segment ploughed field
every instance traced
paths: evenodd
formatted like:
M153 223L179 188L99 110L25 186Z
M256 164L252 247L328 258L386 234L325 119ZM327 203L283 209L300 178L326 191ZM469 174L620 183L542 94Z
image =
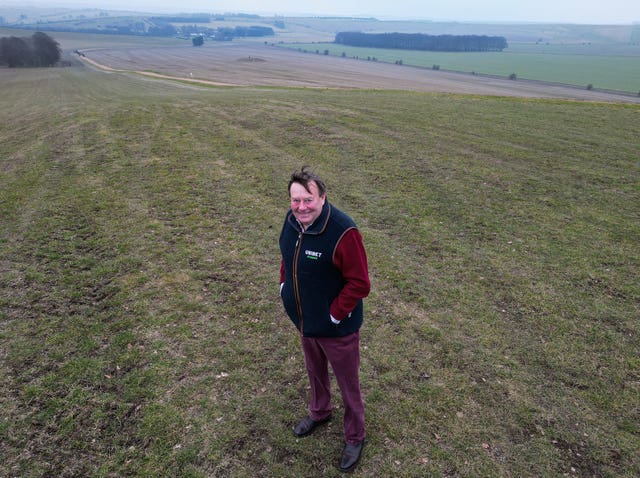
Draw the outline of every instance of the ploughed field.
M110 69L143 72L218 84L250 86L324 88L384 89L539 98L554 98L614 102L640 102L640 97L631 96L535 81L517 80L443 71L318 54L311 54L259 43L208 45L201 47L184 46L155 48L109 48L87 49L82 51L86 58L104 68Z

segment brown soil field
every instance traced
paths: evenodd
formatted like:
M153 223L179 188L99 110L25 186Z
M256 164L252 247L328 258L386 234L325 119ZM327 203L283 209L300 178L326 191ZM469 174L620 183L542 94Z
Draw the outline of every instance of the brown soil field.
M319 88L384 89L533 98L551 98L587 101L640 103L640 97L542 82L501 78L433 70L408 66L304 53L290 49L256 43L150 48L112 48L83 50L85 58L106 69L137 72L218 85Z

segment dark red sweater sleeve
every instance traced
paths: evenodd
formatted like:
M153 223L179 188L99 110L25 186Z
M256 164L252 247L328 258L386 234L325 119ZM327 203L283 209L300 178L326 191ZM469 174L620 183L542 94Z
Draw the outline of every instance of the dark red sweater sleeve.
M333 317L338 320L343 320L356 306L359 300L367 296L370 290L370 282L368 272L368 266L366 253L361 234L358 229L350 229L344 235L338 243L335 250L333 260L334 264L341 272L346 283L342 290L330 307L330 312Z

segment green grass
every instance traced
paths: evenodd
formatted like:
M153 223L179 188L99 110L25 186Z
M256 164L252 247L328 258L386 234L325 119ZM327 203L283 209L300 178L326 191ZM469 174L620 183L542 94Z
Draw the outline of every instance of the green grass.
M519 78L555 82L587 87L590 83L593 87L636 93L640 91L640 47L631 45L591 44L552 45L516 43L503 52L463 53L431 52L351 47L332 43L316 43L298 44L292 43L284 46L312 53L327 54L365 60L395 63L401 60L403 65L430 68L437 64L441 69L471 73L495 75L507 77L514 73Z
M395 92L195 88L78 68L0 71L0 354L0 476L340 476L335 464L341 449L341 416L316 435L298 441L290 429L304 413L308 392L299 341L278 300L278 235L287 204L286 183L290 171L308 162L326 179L330 200L350 213L360 226L368 249L373 290L367 301L363 339L362 384L367 404L368 442L356 476L578 476L631 477L640 475L638 322L640 291L638 282L640 223L638 215L640 111L638 106Z

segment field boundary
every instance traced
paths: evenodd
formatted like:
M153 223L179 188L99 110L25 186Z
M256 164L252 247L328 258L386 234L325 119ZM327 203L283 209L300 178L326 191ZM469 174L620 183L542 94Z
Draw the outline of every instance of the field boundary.
M480 72L470 66L467 70L463 67L444 68L439 64L435 65L438 61L434 59L434 65L428 65L413 61L410 57L408 61L393 59L389 57L391 49L379 49L380 56L375 54L376 48L369 49L362 48L367 51L360 56L351 51L345 56L345 51L341 55L337 53L341 49L335 49L335 43L314 44L315 53L309 43L290 43L288 44L272 45L276 47L294 50L304 54L319 55L323 46L330 49L325 50L325 55L375 63L416 68L428 71L432 70L487 78L510 79L510 72L494 72L488 71ZM596 83L596 81L580 83L573 83L557 79L537 78L532 77L525 73L519 73L515 81L522 81L527 80L539 85L562 86L570 87L573 89L595 91L603 93L621 95L627 97L633 97L640 96L636 87L627 89L605 86L595 87L589 83ZM404 53L410 54L419 53L448 53L411 50L392 50L400 56ZM558 54L554 56L563 56ZM358 47L350 47L356 49Z
M172 76L153 72L138 70L115 69L106 65L104 65L87 57L84 53L79 53L79 58L83 61L101 70L110 72L125 73L133 73L144 76L161 79L166 79L170 80L215 86L235 87L239 87L243 85L211 81L213 80L207 80L192 78Z
M622 90L617 90L594 87L590 89L586 87L578 85L567 83L549 81L532 79L530 78L518 77L518 78L510 81L519 82L525 82L538 85L545 86L565 87L577 90L598 92L606 94L623 96L633 98L640 97L640 93L635 93ZM472 73L458 70L440 69L440 71L465 75L504 80L510 80L510 78L505 76L474 72ZM404 66L428 70L430 68L414 65L401 65Z

